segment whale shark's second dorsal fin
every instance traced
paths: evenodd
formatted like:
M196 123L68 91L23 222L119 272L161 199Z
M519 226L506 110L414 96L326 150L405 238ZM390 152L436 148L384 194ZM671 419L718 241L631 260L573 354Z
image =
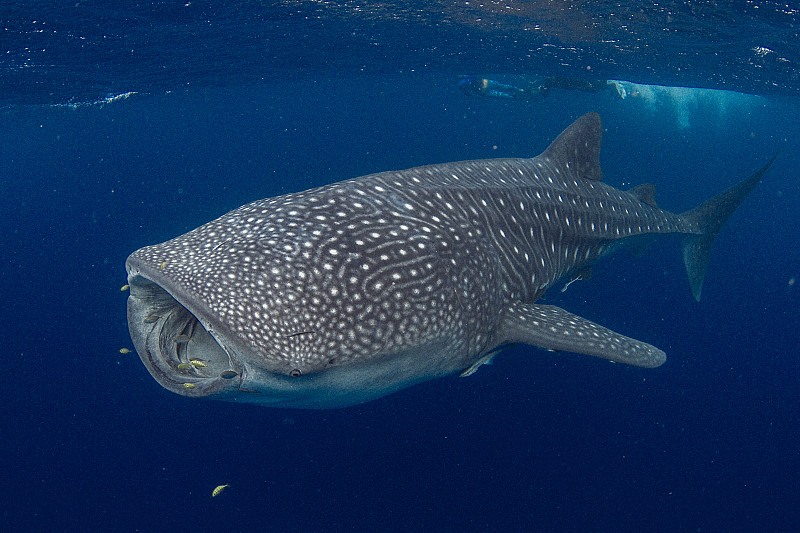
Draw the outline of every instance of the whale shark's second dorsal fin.
M578 119L558 136L540 156L561 168L567 168L575 177L598 181L603 179L603 175L599 161L602 137L602 126L599 114L592 112L584 115Z
M645 204L655 208L659 208L655 199L655 185L652 183L643 183L628 190L627 192L635 196L640 201Z

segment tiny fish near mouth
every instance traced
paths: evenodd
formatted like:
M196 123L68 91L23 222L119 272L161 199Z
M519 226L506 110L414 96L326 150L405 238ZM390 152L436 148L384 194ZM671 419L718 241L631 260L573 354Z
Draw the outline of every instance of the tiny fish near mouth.
M772 160L750 177L694 209L677 215L658 209L649 183L624 192L603 184L599 160L602 128L598 114L592 112L576 120L538 157L464 161L372 174L310 190L252 202L167 242L142 248L127 258L129 328L136 348L147 369L162 386L178 394L284 407L329 408L365 402L429 379L456 373L468 375L495 356L499 347L515 342L590 355L641 367L657 367L665 361L665 353L652 345L621 335L559 308L535 303L559 279L585 277L594 262L620 248L661 234L680 234L691 291L699 299L711 245L724 223L759 182Z

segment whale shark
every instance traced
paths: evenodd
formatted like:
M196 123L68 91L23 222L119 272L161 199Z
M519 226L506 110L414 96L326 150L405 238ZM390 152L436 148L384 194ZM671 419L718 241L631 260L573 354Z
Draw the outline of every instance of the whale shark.
M699 301L712 243L727 220L759 182L776 156L752 175L694 209L678 214L660 210L650 183L623 192L604 183L599 160L602 132L599 114L590 113L578 118L537 157L460 161L378 173L249 203L174 239L137 250L127 258L129 330L137 352L150 374L165 388L181 395L296 408L335 408L369 401L424 381L453 374L470 375L508 346L519 342L556 352L567 351L649 369L665 363L666 353L651 344L625 336L558 307L537 303L556 282L587 277L594 262L623 247L641 246L659 235L679 235L692 296Z

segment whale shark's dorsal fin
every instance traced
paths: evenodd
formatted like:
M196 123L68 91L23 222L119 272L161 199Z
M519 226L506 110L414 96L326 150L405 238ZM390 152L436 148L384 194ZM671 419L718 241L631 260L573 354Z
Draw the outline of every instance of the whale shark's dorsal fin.
M599 161L602 137L602 126L599 114L592 112L584 115L578 119L558 136L541 155L546 161L552 161L556 164L566 166L576 177L592 180L602 180L603 176Z

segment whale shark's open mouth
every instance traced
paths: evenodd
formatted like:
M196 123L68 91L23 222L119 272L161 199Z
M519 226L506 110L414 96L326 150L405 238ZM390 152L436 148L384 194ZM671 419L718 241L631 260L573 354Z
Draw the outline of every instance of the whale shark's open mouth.
M218 396L238 391L241 382L242 368L233 355L233 351L225 349L193 313L162 287L141 273L133 272L129 275L130 295L128 302L128 317L129 327L134 344L142 360L150 373L162 386L176 393L188 396Z

